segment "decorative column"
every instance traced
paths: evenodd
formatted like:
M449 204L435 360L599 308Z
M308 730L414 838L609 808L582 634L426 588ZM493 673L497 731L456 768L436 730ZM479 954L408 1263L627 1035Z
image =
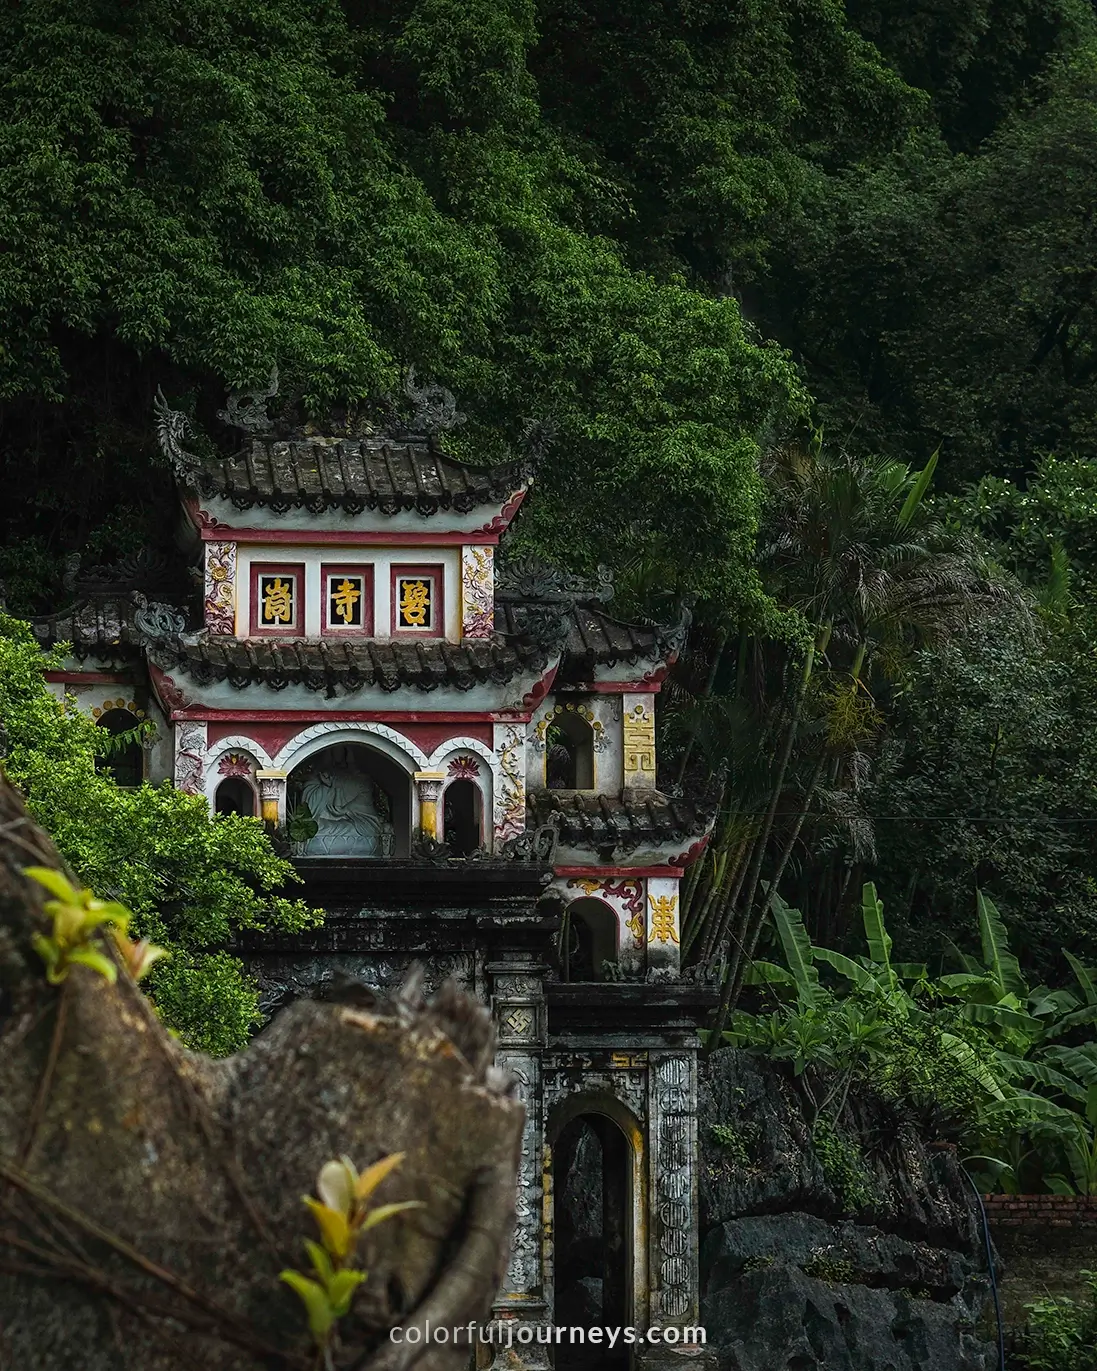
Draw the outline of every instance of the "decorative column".
M273 826L281 826L286 820L286 785L287 773L280 770L260 769L255 772L260 795L262 819Z
M414 777L417 788L420 810L420 832L423 837L435 842L439 841L438 802L441 797L446 775L444 771L417 771Z
M648 1178L650 1201L649 1267L651 1291L650 1324L683 1327L698 1324L699 1294L697 1135L697 1088L696 1051L690 1049L649 1053L648 1098L649 1141ZM679 1359L693 1364L686 1349L663 1347L640 1363L673 1364Z
M494 633L494 548L489 545L464 545L462 549L461 570L461 604L462 636L468 638L491 638Z
M680 933L679 878L649 877L647 883L647 980L677 979L680 973Z
M513 1347L527 1371L547 1371L550 1365L545 1346L537 1344L533 1326L546 1320L542 1246L544 1115L542 1083L542 1056L547 1034L547 1018L542 979L545 969L529 952L503 952L499 961L489 962L486 968L492 978L492 1007L498 1035L496 1063L516 1080L516 1095L526 1109L517 1185L515 1226L509 1263L502 1289L493 1309L493 1319L515 1319ZM505 1347L497 1350L493 1368L511 1367Z
M236 596L237 544L233 542L207 542L205 546L205 579L204 602L206 630L211 634L234 635L236 628Z
M655 719L654 706L654 695L650 693L627 693L622 696L623 738L623 786L627 789L654 789L656 784Z
M499 765L501 781L494 789L493 823L496 851L501 843L526 831L526 724L509 722L494 724L494 749Z

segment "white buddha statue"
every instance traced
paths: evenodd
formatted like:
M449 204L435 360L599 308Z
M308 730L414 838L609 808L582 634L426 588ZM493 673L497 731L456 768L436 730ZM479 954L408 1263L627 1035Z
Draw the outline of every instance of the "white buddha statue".
M328 749L302 785L300 796L318 826L317 834L305 845L304 856L385 857L393 854L395 836L393 826L380 810L376 785L359 765L352 746Z

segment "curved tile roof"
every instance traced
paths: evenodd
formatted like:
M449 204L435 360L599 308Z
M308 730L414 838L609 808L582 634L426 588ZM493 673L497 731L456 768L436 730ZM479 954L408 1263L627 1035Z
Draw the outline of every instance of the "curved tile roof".
M564 671L570 675L596 665L632 664L665 660L680 650L685 628L623 623L590 604L578 604L558 610L567 620ZM498 630L509 635L520 635L527 632L523 616L528 607L523 601L496 601L495 622Z
M428 691L441 687L468 690L479 684L505 684L523 674L539 672L547 665L545 651L534 644L506 643L498 639L467 639L458 645L443 641L363 640L357 642L292 639L239 639L225 636L187 641L176 639L159 642L149 648L149 660L168 674L183 673L200 685L225 681L239 690L258 683L276 691L294 683L329 696L375 686L390 692L406 686Z
M483 504L500 504L530 481L529 467L521 461L490 467L467 466L443 452L433 437L395 441L389 438L330 438L313 436L284 439L257 436L246 450L205 462L197 476L202 494L223 496L240 509L264 504L281 513L296 507L315 512L338 508L353 514L368 508L390 515L409 509L428 516L449 508L463 513Z
M597 850L616 848L626 851L646 843L696 840L709 829L715 816L715 805L703 806L653 790L625 792L619 795L563 790L530 790L527 795L529 827L538 827L555 822L561 842Z

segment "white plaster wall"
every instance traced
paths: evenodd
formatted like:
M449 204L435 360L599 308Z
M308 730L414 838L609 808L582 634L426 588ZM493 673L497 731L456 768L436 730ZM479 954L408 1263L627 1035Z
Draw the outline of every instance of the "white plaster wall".
M336 698L329 699L324 688L314 691L301 684L291 684L278 691L262 684L252 684L238 690L226 681L197 685L181 670L174 670L171 677L190 703L199 703L208 708L252 711L257 710L302 710L322 720L327 713L350 710L377 711L405 710L430 712L459 711L473 714L511 711L519 707L523 693L531 688L536 678L519 676L508 683L483 682L465 691L441 686L427 692L410 685L391 692L372 685L350 693L341 687Z
M321 637L321 565L326 564L372 565L374 578L374 637L379 639L391 637L391 569L393 565L442 565L445 635L449 641L459 641L461 634L460 567L461 547L452 547L300 546L281 544L239 544L237 548L236 637L249 637L251 622L250 590L252 565L257 564L305 565L304 626L306 638Z
M642 845L626 852L617 850L612 858L613 864L620 867L648 867L674 864L674 859L682 855L696 839L687 837L660 844ZM578 847L561 839L554 858L556 866L588 866L596 859L590 847Z

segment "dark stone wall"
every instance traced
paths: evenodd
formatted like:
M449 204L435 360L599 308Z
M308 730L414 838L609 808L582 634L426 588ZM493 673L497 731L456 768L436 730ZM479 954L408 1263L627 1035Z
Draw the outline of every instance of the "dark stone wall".
M977 1206L950 1152L928 1151L913 1129L882 1108L853 1103L846 1128L835 1135L812 1130L795 1084L787 1074L759 1057L729 1049L715 1053L702 1068L700 1102L702 1323L725 1371L993 1371L996 1351L983 1338L982 1312L988 1289Z

